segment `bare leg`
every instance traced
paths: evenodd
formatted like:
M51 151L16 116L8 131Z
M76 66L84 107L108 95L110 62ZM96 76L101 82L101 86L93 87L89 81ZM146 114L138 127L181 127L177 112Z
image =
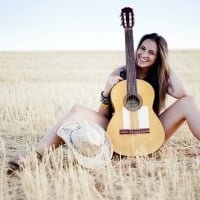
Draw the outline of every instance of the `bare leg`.
M88 120L92 121L98 124L104 128L105 130L108 124L108 119L96 112L85 107L79 106L75 106L71 108L71 109L63 119L59 122L47 133L46 134L36 146L35 150L36 150L38 158L42 156L45 150L49 150L51 148L56 148L61 145L65 143L64 142L58 135L57 137L57 131L62 124L66 122L71 122L75 121ZM16 156L11 160L8 163L7 170L7 174L11 174L15 171L17 170L21 170L21 166L23 163L26 156L26 154L22 156Z
M71 108L71 109L64 118L53 127L41 140L36 146L36 151L40 153L42 155L47 148L47 150L52 147L55 148L64 143L62 139L58 136L57 135L57 131L59 128L63 123L76 121L83 120L90 120L98 124L104 128L105 130L106 128L108 123L108 119L100 115L98 112L94 111L82 106L75 106Z
M187 96L178 100L167 109L160 115L160 119L162 123L165 130L165 134L166 134L165 140L167 141L180 126L185 120L186 120L191 131L196 138L200 140L200 110L194 100L191 96Z

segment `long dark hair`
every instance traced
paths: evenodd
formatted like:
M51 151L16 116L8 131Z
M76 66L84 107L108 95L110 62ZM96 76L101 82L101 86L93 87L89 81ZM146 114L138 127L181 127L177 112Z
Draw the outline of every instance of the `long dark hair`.
M156 33L150 33L152 34L147 34L143 36L139 42L137 49L138 50L142 44L144 40L149 39L155 41L158 49L157 56L155 63L149 69L146 76L145 76L144 80L150 83L154 89L155 95L155 97L153 107L154 111L158 116L165 105L166 95L166 93L168 84L169 72L169 67L167 59L168 51L168 46L166 40L161 36ZM137 67L137 71L140 71L139 67ZM139 78L141 78L140 77L136 77ZM138 75L139 76L139 72Z

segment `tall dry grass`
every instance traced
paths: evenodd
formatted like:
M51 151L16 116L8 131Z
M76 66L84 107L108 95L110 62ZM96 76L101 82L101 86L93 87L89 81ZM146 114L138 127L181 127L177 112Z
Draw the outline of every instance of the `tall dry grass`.
M159 151L148 157L124 158L115 157L110 165L103 169L92 171L81 168L76 162L67 147L63 147L44 155L43 161L39 164L33 152L35 143L58 121L62 118L70 107L75 104L80 104L97 110L99 103L99 94L103 88L108 75L114 68L124 64L124 52L95 51L91 52L0 52L0 59L0 160L0 199L4 200L19 199L49 199L146 199L151 200L157 199L176 200L200 199L199 187L200 183L200 147L199 142L192 135L186 124L181 127L168 143L163 146ZM200 106L199 80L200 68L200 50L180 51L170 51L170 64L179 75L191 95L193 95ZM10 158L22 152L28 152L30 158L22 172L10 177L5 174L5 166ZM168 98L168 104L172 103L174 99Z

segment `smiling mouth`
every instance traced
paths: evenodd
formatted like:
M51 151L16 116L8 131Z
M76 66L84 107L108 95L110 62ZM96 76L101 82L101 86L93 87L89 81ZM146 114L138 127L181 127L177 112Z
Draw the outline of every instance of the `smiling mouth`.
M145 59L141 58L139 58L139 61L143 63L145 62L149 62Z

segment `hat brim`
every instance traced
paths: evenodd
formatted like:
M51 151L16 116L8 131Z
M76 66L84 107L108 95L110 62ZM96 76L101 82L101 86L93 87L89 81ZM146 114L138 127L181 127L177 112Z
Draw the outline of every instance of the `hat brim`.
M102 132L105 136L105 140L100 150L96 156L88 157L83 155L76 149L72 143L71 138L71 134L77 134L72 132L74 131L76 127L79 126L79 122L72 122L70 123L66 123L61 126L57 132L57 135L63 139L64 141L72 151L75 157L79 164L86 168L94 169L100 167L106 166L111 160L113 154L113 150L111 141L110 139L103 128L99 126L99 125L92 122L89 122L90 125Z

